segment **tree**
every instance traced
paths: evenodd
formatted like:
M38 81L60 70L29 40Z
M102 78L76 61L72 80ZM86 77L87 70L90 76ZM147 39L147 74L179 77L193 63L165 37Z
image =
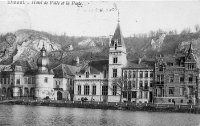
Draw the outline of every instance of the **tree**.
M115 78L112 84L112 87L110 87L113 92L114 95L119 95L120 97L120 102L122 102L122 98L123 86L123 80L120 76L119 78ZM117 94L114 94L115 93Z
M198 24L196 24L195 27L195 31L198 32L200 31L200 25Z
M180 32L182 33L180 34L185 35L191 33L191 29L189 27L187 28L186 28Z

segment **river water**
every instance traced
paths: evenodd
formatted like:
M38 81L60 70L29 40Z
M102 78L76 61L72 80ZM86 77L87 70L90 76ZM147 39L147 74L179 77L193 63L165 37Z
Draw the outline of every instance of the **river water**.
M70 108L58 107L36 106L11 105L0 105L0 126L2 125L25 126L23 125L29 126L27 125L34 126L53 126L51 125L60 126L89 126L87 125L96 126L151 126L200 126L200 115L196 114L178 113L171 113L149 112L136 112L130 111L110 110L90 109Z

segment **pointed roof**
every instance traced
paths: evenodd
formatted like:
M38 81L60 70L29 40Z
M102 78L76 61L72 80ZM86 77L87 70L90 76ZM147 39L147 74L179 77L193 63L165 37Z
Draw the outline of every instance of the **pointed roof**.
M118 23L114 33L114 37L113 35L111 42L111 46L114 46L115 40L118 40L118 46L121 46L125 47L123 36L121 30L119 20Z
M191 41L190 46L188 50L188 52L186 57L186 61L184 62L196 62L196 60L194 56L193 51L192 43Z

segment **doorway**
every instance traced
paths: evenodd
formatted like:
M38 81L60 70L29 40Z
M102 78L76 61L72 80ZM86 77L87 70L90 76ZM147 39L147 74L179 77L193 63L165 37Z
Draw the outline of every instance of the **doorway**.
M57 93L57 100L62 100L62 94L59 90Z

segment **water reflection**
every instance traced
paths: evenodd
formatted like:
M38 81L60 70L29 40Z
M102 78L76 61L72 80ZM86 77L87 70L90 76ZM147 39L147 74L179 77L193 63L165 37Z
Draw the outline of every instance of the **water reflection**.
M38 126L45 125L52 126L50 125L56 126L64 125L75 126L86 126L90 125L95 126L167 126L171 125L176 126L199 126L200 122L200 115L180 113L160 113L138 112L125 111L111 110L107 110L89 109L67 108L46 107L42 106L29 106L9 105L0 105L0 125L15 125Z

